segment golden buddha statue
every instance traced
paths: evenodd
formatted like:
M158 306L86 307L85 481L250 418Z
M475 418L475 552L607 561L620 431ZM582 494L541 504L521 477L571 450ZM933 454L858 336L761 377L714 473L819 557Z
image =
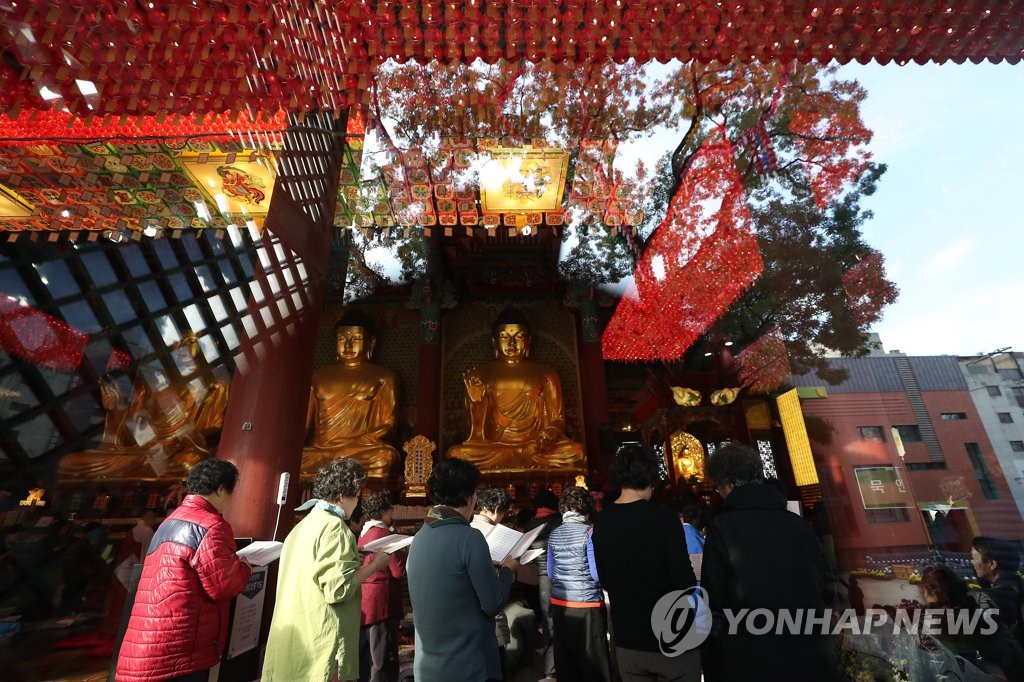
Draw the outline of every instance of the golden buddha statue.
M496 360L479 368L472 368L464 374L466 403L470 424L470 434L464 443L450 447L447 455L469 460L483 470L514 471L537 469L580 470L585 463L584 447L566 436L560 378L552 368L529 360L530 330L525 316L518 310L506 308L495 321L492 337Z
M165 371L139 372L134 383L134 394L129 405L116 382L108 380L100 381L101 401L106 412L104 432L97 448L64 456L57 467L61 478L183 478L194 463L211 455L218 440L228 399L228 384L214 377L203 358L196 334L189 332L171 348L177 372L169 376Z
M371 320L364 313L349 311L333 326L339 363L317 369L313 374L307 417L307 429L311 431L309 443L303 450L301 470L303 478L312 478L320 468L332 459L343 457L354 459L363 465L370 478L388 479L394 474L399 461L398 451L383 441L394 425L397 390L397 375L390 369L370 362L376 340Z

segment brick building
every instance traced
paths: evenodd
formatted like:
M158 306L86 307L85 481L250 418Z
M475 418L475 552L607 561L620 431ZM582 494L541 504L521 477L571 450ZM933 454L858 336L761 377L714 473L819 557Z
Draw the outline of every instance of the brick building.
M862 565L865 556L928 549L958 552L969 551L972 536L982 534L1011 539L1024 538L1024 525L956 356L906 357L898 354L854 359L837 357L829 362L848 371L848 379L836 386L826 386L814 374L791 378L800 393L824 495L824 503L840 566L847 569Z

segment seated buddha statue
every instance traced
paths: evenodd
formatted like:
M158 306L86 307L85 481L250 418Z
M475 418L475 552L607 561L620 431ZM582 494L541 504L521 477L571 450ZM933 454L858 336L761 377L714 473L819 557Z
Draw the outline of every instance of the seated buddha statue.
M469 437L462 443L449 448L448 455L469 460L483 470L513 471L534 469L579 470L585 466L584 447L566 436L560 378L551 367L529 360L530 330L525 316L518 310L506 308L495 321L492 336L496 360L481 367L468 370L463 376L466 404L470 425Z
M211 455L219 437L228 398L228 384L214 377L203 358L196 334L189 332L171 348L177 372L141 371L137 374L130 404L114 381L101 381L101 401L106 411L105 429L97 448L67 455L58 464L58 475L63 478L183 478L194 463Z
M303 450L301 470L303 478L312 478L320 468L332 459L344 457L354 459L364 466L370 478L386 479L393 475L399 462L399 455L396 449L384 441L394 425L397 390L397 377L394 371L370 361L376 341L372 322L366 314L350 310L334 325L334 335L339 362L313 371L307 416L308 444Z

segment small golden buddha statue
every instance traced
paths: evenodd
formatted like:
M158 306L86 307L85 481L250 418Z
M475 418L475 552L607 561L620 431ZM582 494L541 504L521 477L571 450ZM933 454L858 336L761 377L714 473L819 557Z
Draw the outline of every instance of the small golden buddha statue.
M134 394L129 405L117 384L111 380L100 381L101 402L106 412L104 432L97 448L64 456L57 467L61 478L183 478L194 463L211 455L219 437L228 398L228 384L213 377L202 355L197 336L190 331L171 348L177 372L169 377L165 371L139 372L134 383Z
M309 443L303 450L301 471L303 478L313 477L322 466L332 459L342 457L355 459L364 466L370 478L390 478L395 472L399 459L397 450L383 441L394 425L397 390L397 375L390 369L370 362L376 340L371 320L364 313L349 311L333 326L339 363L317 369L313 374L306 428L312 431Z
M470 424L470 434L464 443L450 447L447 455L469 460L483 470L516 471L535 469L581 470L585 463L584 447L566 436L560 378L552 368L529 360L530 330L525 316L518 310L507 307L495 321L492 337L496 360L481 367L471 369L464 374L466 403Z

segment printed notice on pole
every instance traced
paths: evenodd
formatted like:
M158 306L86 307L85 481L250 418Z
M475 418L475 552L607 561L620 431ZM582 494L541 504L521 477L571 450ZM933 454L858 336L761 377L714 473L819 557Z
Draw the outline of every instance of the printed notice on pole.
M233 624L229 639L227 658L233 658L256 647L258 643L264 600L266 592L266 581L268 568L264 567L254 567L249 581L242 593L238 596L235 602Z

